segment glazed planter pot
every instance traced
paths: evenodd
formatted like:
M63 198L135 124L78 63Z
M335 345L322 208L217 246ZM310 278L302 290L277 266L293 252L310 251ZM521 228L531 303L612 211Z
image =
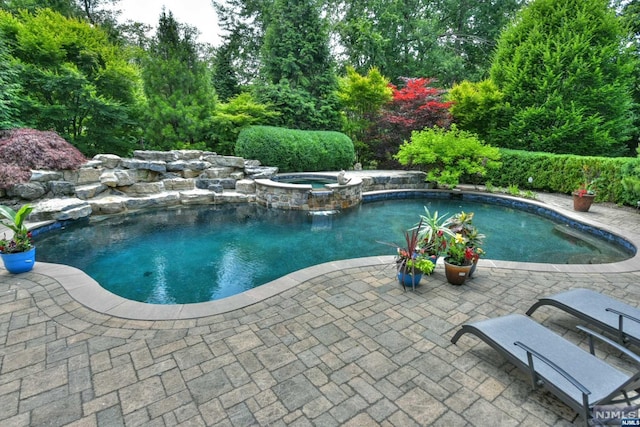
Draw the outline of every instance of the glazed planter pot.
M444 261L445 269L445 274L448 282L455 285L462 285L470 275L472 265L465 265L461 266L449 263L446 258Z
M33 269L35 262L35 247L30 250L25 252L1 254L0 255L3 261L6 270L13 274L17 274L27 272Z
M574 210L580 212L588 212L595 198L595 194L585 194L581 196L575 192L573 194L573 202Z
M421 278L422 280L423 273L418 270L414 274L400 270L397 274L398 279L400 284L404 286L409 286L414 287L419 285Z

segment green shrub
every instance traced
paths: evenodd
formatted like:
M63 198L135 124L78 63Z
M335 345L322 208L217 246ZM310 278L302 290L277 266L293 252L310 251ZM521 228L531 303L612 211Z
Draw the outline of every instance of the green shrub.
M575 190L584 182L583 167L586 167L598 176L596 188L596 200L636 205L637 200L630 190L625 190L622 183L624 177L630 175L640 177L640 164L638 160L633 158L611 158L556 154L505 149L500 149L502 166L499 170L490 170L484 178L493 185L502 186L517 185L521 188L532 190L553 192L569 194Z
M235 148L236 155L249 159L259 160L263 165L276 166L282 172L316 171L349 169L353 165L355 158L354 146L350 138L343 133L328 131L308 131L266 126L249 126L240 132Z
M449 111L453 116L455 121L461 129L475 133L481 138L485 140L490 140L490 136L494 132L496 128L505 125L505 117L509 108L504 102L504 95L498 88L492 80L488 79L477 83L471 82L465 80L458 84L454 84L447 96L447 100L454 102Z
M622 176L621 184L623 188L623 194L622 203L628 204L637 207L640 200L640 159L636 158L623 165L621 172Z
M212 118L212 125L214 141L214 149L218 154L229 155L234 154L233 149L241 130L246 127L252 125L259 125L272 124L279 115L278 113L273 111L270 105L256 102L249 93L242 93L230 99L227 103L219 104L216 109Z
M404 143L395 157L401 164L408 165L423 166L428 174L427 179L440 183L455 186L463 179L473 180L477 177L482 177L488 170L499 168L500 153L498 149L482 143L475 134L457 129L456 125L452 125L449 130L436 127L413 133L409 143Z

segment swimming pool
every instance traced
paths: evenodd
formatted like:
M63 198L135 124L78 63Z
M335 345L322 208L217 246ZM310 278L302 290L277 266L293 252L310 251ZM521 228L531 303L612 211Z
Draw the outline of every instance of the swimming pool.
M475 212L474 222L487 237L484 246L490 259L558 263L616 262L632 257L631 250L595 238L560 223L547 220L537 215L508 207L498 207L492 204L463 201L418 198L399 200L377 200L336 214L273 210L254 205L228 205L181 208L146 212L69 224L62 229L36 235L37 260L71 265L81 269L111 292L132 300L158 304L194 303L219 299L245 291L302 268L329 261L368 256L392 254L393 250L378 241L394 241L402 244L402 232L416 223L425 206L443 213L454 213L462 210Z

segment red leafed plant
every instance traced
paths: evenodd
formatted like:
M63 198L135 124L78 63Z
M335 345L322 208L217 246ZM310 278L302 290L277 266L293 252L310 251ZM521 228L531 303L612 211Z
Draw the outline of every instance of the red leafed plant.
M373 150L380 167L398 168L399 164L391 157L396 154L402 142L410 140L412 132L436 126L443 128L448 128L452 121L452 117L449 111L452 103L443 101L444 90L430 86L435 80L426 78L402 78L405 84L402 88L390 85L393 90L393 98L388 104L384 106L383 111L379 118L369 130L368 140L376 141L377 145Z
M31 175L30 169L42 169L57 170L76 169L86 162L86 158L74 147L56 133L51 131L42 131L24 128L5 131L0 133L0 188L7 188L20 183L27 182Z

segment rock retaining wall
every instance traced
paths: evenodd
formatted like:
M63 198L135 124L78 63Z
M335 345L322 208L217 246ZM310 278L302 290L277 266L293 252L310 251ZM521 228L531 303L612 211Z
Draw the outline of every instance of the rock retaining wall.
M274 167L262 166L258 161L197 150L173 150L169 151L135 151L131 159L109 154L98 154L79 169L61 171L33 170L31 180L27 183L16 185L6 190L0 190L0 204L18 206L28 202L34 206L34 211L29 218L31 222L76 219L91 215L114 214L140 209L181 205L256 202L256 180L272 178L279 170ZM361 190L351 189L358 192L405 188L425 188L425 173L411 172L349 171L362 181ZM346 187L337 199L335 208L350 206L358 194L351 194ZM306 205L314 206L315 200L307 201Z

